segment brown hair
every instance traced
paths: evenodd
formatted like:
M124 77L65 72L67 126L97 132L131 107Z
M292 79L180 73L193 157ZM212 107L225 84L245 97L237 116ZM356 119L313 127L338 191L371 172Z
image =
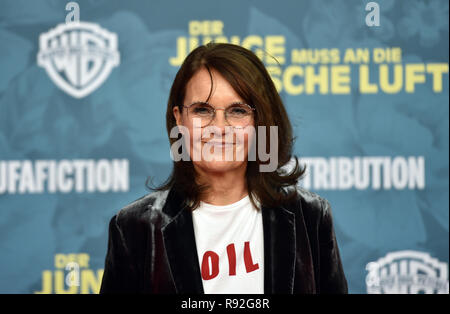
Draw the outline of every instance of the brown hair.
M209 43L193 50L186 58L177 73L170 91L166 115L166 125L171 146L178 139L170 137L170 131L177 125L172 111L176 105L182 113L186 89L186 85L196 72L202 68L206 68L210 74L211 80L211 94L213 86L211 71L213 69L221 74L241 97L251 106L255 108L255 130L259 126L266 126L266 143L269 143L269 126L278 126L278 164L277 171L269 172L259 172L259 165L263 164L257 156L256 161L248 161L246 173L247 189L251 201L257 208L254 196L262 206L276 207L283 204L296 196L295 191L289 192L284 187L295 185L305 172L305 167L301 168L295 157L295 165L290 173L283 173L279 170L291 160L294 139L291 125L287 113L280 97L263 63L253 52L237 45L222 43ZM185 206L191 210L197 208L204 193L208 187L195 182L196 175L192 161L174 161L172 172L168 179L160 186L156 188L149 188L153 190L166 190L174 187L183 197L186 201Z

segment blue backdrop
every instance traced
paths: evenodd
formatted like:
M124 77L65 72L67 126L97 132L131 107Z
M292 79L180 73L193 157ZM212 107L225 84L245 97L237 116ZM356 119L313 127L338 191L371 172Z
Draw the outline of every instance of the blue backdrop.
M144 180L150 175L158 184L168 177L172 164L165 127L166 104L172 80L186 54L199 44L210 41L236 43L253 50L264 61L284 101L296 134L295 153L308 167L308 176L299 184L328 199L332 206L334 222L350 293L448 293L449 229L449 94L448 71L449 46L448 1L343 1L211 1L203 0L181 1L95 1L81 0L74 2L54 0L0 0L0 293L97 293L100 285L107 244L107 225L110 218L123 206L147 193Z

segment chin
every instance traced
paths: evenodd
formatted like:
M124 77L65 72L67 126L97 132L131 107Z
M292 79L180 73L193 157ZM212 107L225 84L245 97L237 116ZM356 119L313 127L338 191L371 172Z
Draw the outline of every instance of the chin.
M199 162L194 162L194 165L199 168L203 171L205 172L218 173L223 173L239 169L239 168L246 167L246 160L245 162L239 161L203 161Z

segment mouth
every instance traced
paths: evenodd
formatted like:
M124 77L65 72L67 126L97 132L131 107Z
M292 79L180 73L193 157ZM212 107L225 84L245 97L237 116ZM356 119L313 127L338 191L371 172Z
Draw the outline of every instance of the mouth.
M221 147L227 147L235 145L235 143L231 142L223 142L207 141L202 141L203 144L207 144L212 146L220 148Z

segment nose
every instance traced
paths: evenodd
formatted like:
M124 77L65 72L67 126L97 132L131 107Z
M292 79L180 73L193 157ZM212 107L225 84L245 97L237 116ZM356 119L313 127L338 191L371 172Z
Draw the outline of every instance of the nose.
M227 131L227 127L230 127L225 118L225 113L223 109L216 109L214 118L213 119L205 130L203 131L208 133L210 138L218 136L224 139L226 136Z
M223 134L225 127L225 126L229 126L225 118L225 113L224 109L219 108L221 109L216 109L215 115L210 125L216 126L217 127L221 129Z

